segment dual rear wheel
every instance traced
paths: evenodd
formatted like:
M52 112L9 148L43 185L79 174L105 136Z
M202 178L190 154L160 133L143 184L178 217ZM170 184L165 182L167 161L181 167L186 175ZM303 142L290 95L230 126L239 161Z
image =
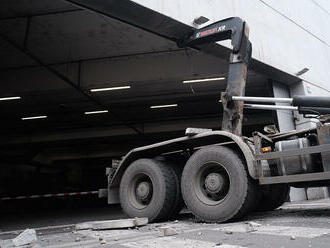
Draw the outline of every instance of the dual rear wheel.
M284 202L284 193L287 186L276 187L274 192L272 185L262 190L254 179L250 178L245 163L236 152L228 147L218 146L214 146L198 150L188 160L182 172L181 168L166 161L161 161L154 159L139 159L132 163L125 172L120 183L120 202L125 213L132 217L148 217L150 222L163 221L173 218L179 213L185 203L187 207L198 219L208 222L223 222L239 218L256 209L263 210L270 210L276 208ZM278 198L272 193L277 192ZM263 203L263 207L259 203Z
M181 169L165 161L161 161L154 159L139 159L132 163L123 175L120 185L119 194L121 206L125 213L132 217L148 217L150 222L163 221L173 218L179 213L183 206L183 201L180 188Z
M186 204L198 219L208 222L222 222L241 217L248 212L253 209L257 195L257 184L250 177L243 162L236 152L226 147L219 146L215 146L199 150L192 155L188 161L183 171L182 178L182 193Z

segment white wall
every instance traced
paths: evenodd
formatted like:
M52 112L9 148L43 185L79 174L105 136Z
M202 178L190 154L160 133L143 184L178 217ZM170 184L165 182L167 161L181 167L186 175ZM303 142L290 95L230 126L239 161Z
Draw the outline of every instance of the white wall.
M191 26L194 19L199 16L204 16L210 19L207 24L232 16L238 16L246 20L250 27L250 38L253 44L253 57L265 63L278 68L291 74L294 74L306 67L310 70L301 76L312 90L307 94L320 95L329 94L330 90L330 1L324 0L220 0L133 0L138 3Z

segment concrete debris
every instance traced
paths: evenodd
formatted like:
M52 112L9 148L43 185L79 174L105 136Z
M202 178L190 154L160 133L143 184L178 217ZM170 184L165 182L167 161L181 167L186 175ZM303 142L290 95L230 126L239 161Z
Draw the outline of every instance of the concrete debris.
M37 237L36 232L34 229L27 229L24 231L15 238L12 241L15 247L19 246L28 245L33 243L37 241Z
M137 227L142 225L146 225L148 223L148 219L146 218L141 218L135 217L133 221L133 222L136 228Z
M258 227L263 226L261 224L256 222L251 221L246 223L251 226Z
M290 239L291 240L295 240L297 238L295 236L291 236Z
M159 230L159 235L160 237L169 236L177 235L177 231L174 229L170 227L166 227L166 226L164 227L160 227Z
M117 220L99 221L88 222L80 223L76 225L76 230L85 230L89 229L96 230L103 230L116 229L129 228L147 225L148 223L148 218L134 218L132 219L121 219Z
M262 226L261 225L261 224L254 222L247 222L245 226L246 230L246 232L254 232L258 230L258 227Z

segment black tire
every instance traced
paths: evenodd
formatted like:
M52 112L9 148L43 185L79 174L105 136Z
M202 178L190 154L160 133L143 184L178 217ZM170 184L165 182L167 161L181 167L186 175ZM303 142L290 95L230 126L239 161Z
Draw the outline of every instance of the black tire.
M214 146L198 150L192 155L185 165L182 176L182 192L183 198L188 209L200 220L208 222L223 222L242 217L255 206L256 192L256 183L248 174L246 166L237 153L226 147L218 146Z
M274 210L282 205L288 199L290 191L290 187L288 185L284 184L275 184L273 185L265 185L260 187L260 192L261 196L257 207L257 211L269 211Z
M159 161L168 167L171 167L173 171L175 176L174 178L176 187L175 192L176 190L175 196L173 200L174 203L172 209L169 214L169 219L173 219L172 220L176 219L176 218L183 208L185 204L182 196L181 187L181 180L183 168L178 164L172 161L168 160L164 157L163 156L159 156L155 158L158 162Z
M171 166L173 170L175 175L176 187L176 195L174 200L174 204L172 210L170 214L170 219L175 219L183 208L184 206L184 201L182 196L181 187L182 168L178 165L174 164L171 164Z
M126 170L121 180L119 191L120 202L123 210L129 217L148 217L150 223L151 222L167 220L175 204L174 200L176 195L176 187L175 174L172 168L159 161L152 159L140 159L133 162ZM149 192L149 194L145 194L145 192Z

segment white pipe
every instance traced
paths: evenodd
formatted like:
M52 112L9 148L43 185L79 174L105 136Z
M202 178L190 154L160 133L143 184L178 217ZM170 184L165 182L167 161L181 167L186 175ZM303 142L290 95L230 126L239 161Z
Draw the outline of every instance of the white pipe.
M244 104L244 108L255 109L272 110L284 110L297 111L298 109L298 107L289 106L273 105L267 105L251 104Z
M287 103L292 104L293 100L292 98L281 98L263 97L254 97L236 96L232 96L232 100L237 101L254 102L271 103Z

